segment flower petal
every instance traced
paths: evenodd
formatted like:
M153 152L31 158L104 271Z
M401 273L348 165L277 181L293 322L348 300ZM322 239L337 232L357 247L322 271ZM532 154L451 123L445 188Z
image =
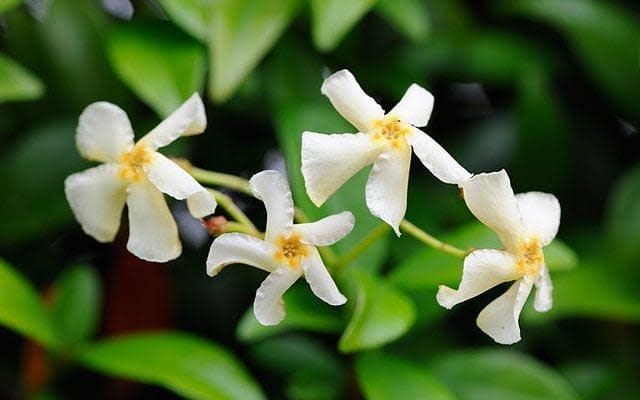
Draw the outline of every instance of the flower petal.
M324 80L321 89L321 93L327 96L332 104L342 116L361 132L369 132L373 127L373 121L384 117L384 111L380 105L372 98L365 93L358 83L353 75L348 70L344 69L336 72Z
M119 177L119 167L115 164L105 164L71 175L65 181L65 193L71 208L83 231L100 242L109 242L113 240L119 228L122 212L126 199L126 182Z
M318 252L315 248L312 248L310 255L304 258L302 265L304 272L305 279L309 284L314 294L319 298L331 305L341 305L347 302L346 297L340 292L331 276L327 270Z
M399 225L405 214L411 154L411 147L403 143L399 149L391 148L384 151L374 163L366 185L366 203L371 213L375 216L381 219L392 227L397 235L400 236Z
M294 269L287 266L282 266L268 275L257 291L254 303L254 313L258 321L264 325L276 325L285 317L284 303L282 296L286 291L301 276L301 269L298 268Z
M91 160L105 162L109 161L113 162L117 162L122 154L130 149L133 145L133 140L134 134L127 115L122 109L115 105L107 102L97 102L91 104L84 109L79 118L79 122L76 131L76 145L81 155L85 158Z
M532 288L532 281L526 276L512 284L508 291L493 301L481 311L476 320L478 327L498 343L503 344L512 344L520 340L520 330L518 322L519 316Z
M417 128L413 128L406 139L413 148L415 153L425 167L437 178L443 182L453 184L460 184L467 181L472 175L456 161L448 152L429 136L425 133Z
M202 186L189 174L175 163L160 153L154 152L152 161L147 168L147 177L160 191L180 200L184 199L204 190Z
M355 218L351 212L346 211L338 214L334 214L312 223L298 224L294 225L294 229L302 235L302 241L307 244L322 246L332 245L345 236L353 229L355 222Z
M518 275L516 265L516 259L510 254L506 252L497 250L481 249L473 252L465 258L462 277L458 290L455 290L443 285L440 286L436 297L439 304L448 309L452 308L453 306L476 296L496 286L501 283L517 279Z
M207 275L214 276L217 274L226 266L230 264L246 264L272 273L275 269L274 257L275 249L272 245L255 237L240 233L227 233L218 237L213 243L210 249L206 263L207 267Z
M294 209L291 192L287 181L278 171L272 170L266 170L256 174L250 179L249 184L252 191L256 197L264 202L267 213L267 222L265 232L265 239L269 242L274 242L279 234L283 234L288 235L293 225Z
M524 227L529 233L540 238L543 247L547 245L555 238L559 228L561 211L559 202L555 196L551 194L539 192L529 192L516 195L516 199Z
M479 220L497 233L506 249L513 254L517 254L518 240L524 234L520 215L515 196L511 187L508 174L502 170L498 172L476 174L468 181L462 184L465 202L470 210Z
M369 135L361 133L353 134L335 134L329 135L310 132L304 132L302 136L302 148L301 152L302 164L301 170L304 178L307 194L314 204L319 207L341 186L361 169L374 162L383 149L381 145L373 140Z
M181 244L179 240L177 226L170 212L163 195L151 182L144 179L139 182L129 185L127 201L129 219L129 236L127 248L131 253L144 260L156 262L165 262L177 258L181 252Z
M202 218L206 216L214 213L217 205L217 203L214 195L207 190L204 189L186 198L187 204L188 209L192 216L196 218Z
M434 99L433 95L428 91L422 87L416 84L412 84L407 90L399 102L388 114L397 116L405 123L418 127L426 126L430 118L433 109Z
M536 291L534 301L534 309L539 312L544 312L548 311L552 308L553 300L552 298L553 286L549 273L548 268L544 265L543 265L539 274L535 281Z
M194 93L190 98L186 100L183 104L141 139L152 149L156 149L167 145L181 136L188 136L202 133L206 128L207 122L204 105L198 93Z

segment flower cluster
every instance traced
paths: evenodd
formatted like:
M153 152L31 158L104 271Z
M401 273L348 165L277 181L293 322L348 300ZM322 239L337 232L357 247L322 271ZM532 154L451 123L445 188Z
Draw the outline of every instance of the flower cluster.
M458 290L441 285L437 295L437 302L447 309L504 282L515 281L509 289L485 308L477 318L477 325L498 343L510 344L520 340L518 317L532 288L536 287L534 307L537 311L550 310L552 286L542 249L553 240L559 227L560 207L554 195L536 192L514 195L506 171L471 174L444 149L419 128L426 126L433 108L433 97L425 88L412 84L396 106L387 113L365 93L349 70L340 70L324 80L321 89L339 113L358 130L352 134L326 134L307 132L302 133L302 172L308 197L319 207L351 177L362 168L374 164L365 187L366 203L371 213L385 222L400 236L400 225L406 212L409 170L413 151L430 172L442 182L459 186L469 210L480 221L495 231L504 246L503 250L481 249L469 252L464 259L462 278ZM133 133L126 114L115 105L102 102L89 105L80 117L77 133L77 146L82 156L105 164L70 176L65 183L65 191L72 210L85 232L101 242L112 241L117 233L123 208L127 203L129 218L129 251L141 258L154 261L168 261L181 253L176 226L161 193L186 201L192 216L201 218L213 213L216 206L215 197L175 163L156 151L180 136L202 133L206 126L204 108L198 94L194 95L137 143L133 144ZM224 233L213 242L206 262L208 275L215 276L228 264L243 263L270 273L256 292L254 314L263 325L277 325L285 316L283 293L303 275L315 296L332 305L341 305L347 301L330 275L316 247L332 245L353 230L355 219L348 210L311 223L294 223L295 210L287 180L276 171L257 172L249 181L250 191L265 204L267 219L264 236L238 232Z

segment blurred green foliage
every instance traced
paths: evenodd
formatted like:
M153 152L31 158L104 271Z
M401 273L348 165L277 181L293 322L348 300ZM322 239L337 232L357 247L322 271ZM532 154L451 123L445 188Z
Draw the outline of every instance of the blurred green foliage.
M4 183L0 215L0 311L0 353L0 397L53 398L140 398L248 399L253 398L327 399L353 398L508 399L633 399L638 392L640 297L640 107L640 7L632 1L563 0L473 1L452 0L254 1L249 0L29 1L0 0L0 177ZM196 90L207 98L208 132L169 150L201 167L247 177L262 169L286 167L296 205L313 220L342 210L353 210L357 223L353 233L332 247L338 258L332 273L350 301L341 308L329 307L313 296L304 282L298 282L285 296L288 317L275 328L258 325L250 305L263 274L243 266L230 267L212 281L204 277L204 262L210 241L190 240L185 219L184 254L176 261L145 270L125 256L123 237L106 246L82 234L64 199L63 178L88 166L74 148L74 127L82 108L96 100L112 101L127 111L138 135L147 131ZM458 285L462 261L424 246L412 238L385 232L360 256L350 259L349 252L381 226L368 212L363 196L367 170L354 177L319 209L307 199L300 170L300 135L305 130L328 133L354 132L319 92L324 75L348 67L366 90L388 110L413 81L429 89L435 96L435 110L426 130L472 172L508 169L515 191L550 191L560 199L563 214L559 238L544 251L554 284L554 307L547 313L536 313L527 305L521 319L523 341L501 349L475 327L474 319L494 291L448 312L434 302L438 284ZM450 243L465 248L499 247L496 235L473 220L454 188L439 184L415 161L411 175L407 219ZM143 276L158 300L144 316L131 316L138 330L149 315L161 315L169 326L147 326L163 332L134 333L124 325L125 316L113 316L114 304L141 301L144 291L123 294L115 289L122 285L114 271L120 268ZM260 202L231 193L235 201L260 225L265 215ZM149 384L123 392L102 374ZM23 337L43 345L48 356L34 359ZM33 365L46 372L42 380L33 380ZM179 217L181 204L172 203L172 209Z

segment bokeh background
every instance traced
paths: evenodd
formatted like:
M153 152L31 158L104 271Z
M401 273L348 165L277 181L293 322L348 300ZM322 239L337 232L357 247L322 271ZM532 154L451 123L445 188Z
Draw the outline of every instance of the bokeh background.
M101 0L0 0L0 257L0 397L46 399L260 399L634 399L640 391L640 263L640 7L633 1L559 0L469 1L453 0ZM205 275L205 260L211 238L180 202L169 203L180 226L184 249L182 257L165 264L145 263L126 252L126 218L114 244L100 244L83 233L70 212L63 193L63 178L92 165L79 157L74 142L76 120L85 106L99 99L116 103L127 112L139 138L196 90L205 98L209 125L205 135L176 141L165 152L203 168L247 177L267 167L287 171L297 205L314 219L349 208L357 215L357 229L333 250L343 255L381 224L366 211L363 189L367 171L360 173L319 210L305 196L300 170L300 135L303 130L331 133L354 132L319 92L323 77L340 68L350 69L366 91L389 110L412 82L428 88L435 96L435 109L426 130L472 172L508 169L515 192L535 190L556 194L563 208L559 237L546 254L555 287L553 310L537 315L528 303L521 318L523 341L511 346L496 345L475 326L475 315L506 287L500 287L446 312L434 301L438 284L458 285L461 260L431 250L409 236L382 235L363 255L333 271L350 302L339 309L324 306L301 281L285 296L288 317L278 328L260 328L249 310L264 273L246 266L231 266L213 280ZM495 236L474 221L455 189L437 181L414 159L411 175L407 219L460 247L498 246ZM264 224L263 204L249 197L226 191L260 227Z

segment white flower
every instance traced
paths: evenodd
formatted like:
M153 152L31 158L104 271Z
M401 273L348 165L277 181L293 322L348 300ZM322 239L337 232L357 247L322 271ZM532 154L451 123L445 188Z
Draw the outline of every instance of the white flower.
M114 104L103 102L96 102L85 108L80 117L76 137L76 145L81 155L88 159L105 163L98 166L70 176L65 180L65 193L74 215L86 233L101 242L108 242L113 240L119 228L124 203L128 205L129 229L128 250L138 257L149 261L164 262L178 257L182 251L177 228L162 193L166 193L177 199L186 199L190 211L197 219L213 213L216 206L215 198L200 185L184 170L156 150L172 142L179 137L202 133L206 127L206 118L202 102L198 94L194 94L174 112L135 144L133 131L126 113Z
M440 286L437 296L438 303L448 309L459 303L476 296L501 283L516 280L509 289L480 312L476 321L478 326L498 343L511 344L520 340L519 316L533 285L537 287L534 304L535 310L541 312L548 311L552 305L552 283L545 263L542 248L550 243L556 236L560 220L560 206L556 197L550 194L538 192L531 192L514 195L506 171L476 175L462 185L466 203L473 214L483 223L495 231L504 246L504 250L495 250L483 249L474 251L465 258L462 279L457 291L445 286Z
M405 214L408 181L412 147L420 160L437 178L446 183L459 184L469 179L471 175L452 158L442 147L426 134L417 128L425 126L429 120L433 106L433 96L425 89L415 84L410 86L400 101L389 113L385 114L381 106L365 93L348 70L340 70L326 79L320 91L327 96L337 111L360 132L355 134L338 134L328 135L304 131L302 138L302 170L308 195L315 205L320 206L342 185L358 171L368 165L374 164L366 185L366 201L370 212L387 223L400 235L399 225Z
M211 276L218 274L222 268L229 264L238 263L247 264L264 270L270 273L257 291L254 303L254 313L258 321L264 325L276 325L285 317L284 304L282 298L283 294L301 275L305 277L315 295L330 305L340 305L345 303L346 299L338 289L327 270L315 246L325 246L333 244L348 234L354 226L354 218L350 211L332 215L313 223L293 224L294 209L290 190L286 181L277 171L267 170L254 175L250 181L250 187L256 197L265 203L267 214L265 241L242 233L229 233L221 235L212 244L207 261L207 273Z

